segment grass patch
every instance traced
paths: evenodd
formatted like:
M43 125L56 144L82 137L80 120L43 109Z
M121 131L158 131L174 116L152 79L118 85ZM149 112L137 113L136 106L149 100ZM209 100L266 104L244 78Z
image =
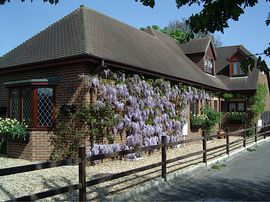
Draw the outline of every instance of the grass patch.
M218 162L216 164L212 165L211 169L212 168L214 170L219 170L227 166L226 165L226 164Z
M248 153L249 152L253 152L257 150L254 148L247 148Z

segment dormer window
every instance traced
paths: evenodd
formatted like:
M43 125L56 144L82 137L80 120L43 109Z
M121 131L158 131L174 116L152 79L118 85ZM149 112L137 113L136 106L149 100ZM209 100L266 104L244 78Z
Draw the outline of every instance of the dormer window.
M204 71L208 73L213 74L214 66L214 60L213 59L209 57L205 57Z
M240 66L240 62L231 62L231 76L244 76L245 74L243 70L242 70Z

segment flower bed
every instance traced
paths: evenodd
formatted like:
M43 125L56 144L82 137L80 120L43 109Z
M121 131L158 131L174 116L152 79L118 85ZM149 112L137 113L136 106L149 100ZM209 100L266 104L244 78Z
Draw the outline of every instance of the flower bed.
M1 136L2 136L9 140L24 139L22 140L26 139L27 135L26 129L27 127L27 125L23 123L20 123L18 120L9 118L0 118L0 132Z
M194 127L201 127L203 126L205 121L207 117L203 114L204 115L192 115L191 118L191 125Z
M246 122L247 118L247 114L244 112L227 112L226 115L225 114L227 120L231 123L239 124L244 123Z

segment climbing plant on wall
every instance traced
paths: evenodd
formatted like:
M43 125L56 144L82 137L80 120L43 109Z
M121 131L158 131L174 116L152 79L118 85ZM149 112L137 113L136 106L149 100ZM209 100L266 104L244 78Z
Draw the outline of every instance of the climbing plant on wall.
M195 99L200 100L210 99L209 94L203 90L185 86L181 84L173 84L163 79L147 79L142 76L136 75L128 75L124 73L115 73L106 68L102 74L93 76L89 75L80 75L86 88L90 90L96 94L96 99L93 106L97 108L97 113L91 113L92 118L96 120L99 119L98 110L102 110L106 105L110 105L111 109L114 113L114 120L110 126L104 131L112 134L112 141L114 138L113 136L119 135L123 140L122 144L93 144L91 151L91 155L93 155L126 149L159 144L161 140L161 136L166 136L168 142L174 142L179 140L182 136L182 128L186 121L186 110L187 102ZM91 130L91 137L96 137L97 130ZM106 112L103 117L105 120ZM96 125L95 128L100 127Z

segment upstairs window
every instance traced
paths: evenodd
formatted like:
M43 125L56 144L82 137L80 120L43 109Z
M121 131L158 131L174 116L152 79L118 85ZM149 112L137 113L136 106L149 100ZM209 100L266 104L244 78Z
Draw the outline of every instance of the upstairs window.
M214 72L214 60L212 58L206 57L205 58L204 63L205 61L204 67L204 71L208 73L213 74Z
M232 62L231 65L231 76L244 76L245 74L243 70L242 70L240 66L240 62Z

